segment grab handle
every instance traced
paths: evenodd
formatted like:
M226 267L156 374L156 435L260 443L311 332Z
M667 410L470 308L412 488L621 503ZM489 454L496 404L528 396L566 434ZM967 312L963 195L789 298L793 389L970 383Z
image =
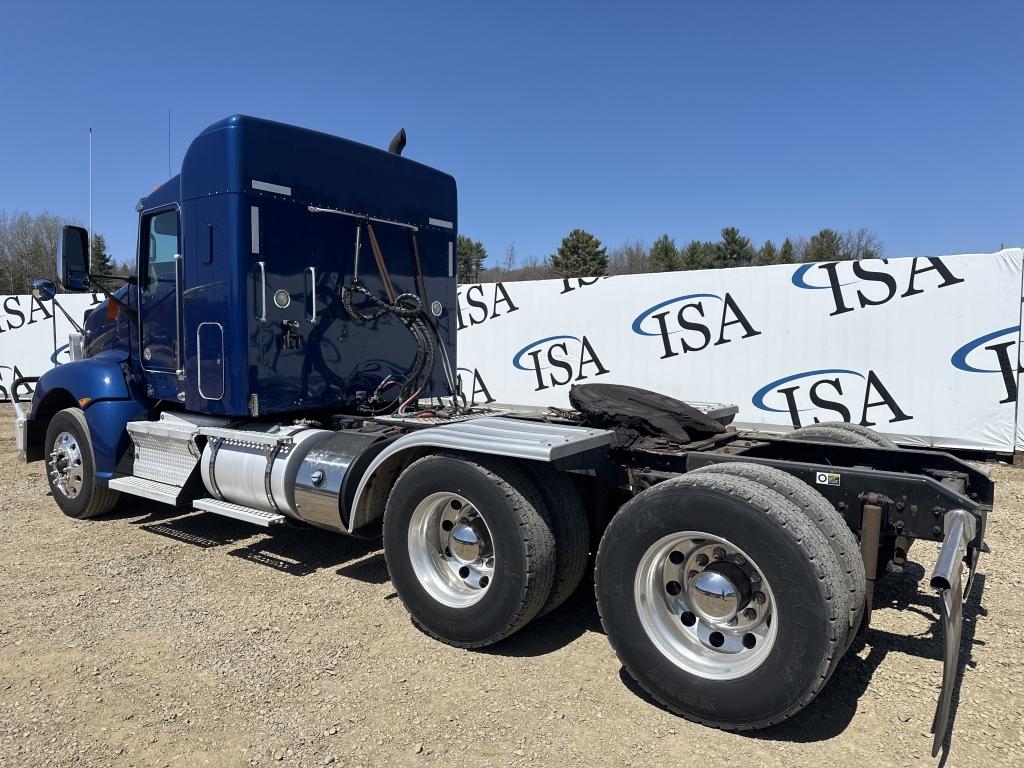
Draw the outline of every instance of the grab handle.
M312 286L311 290L312 308L312 314L308 321L315 325L317 316L316 299L316 276L315 267L312 266L307 268L310 274Z
M258 316L258 320L262 322L266 322L267 318L266 282L265 261L258 261L257 264L260 270L260 274L261 290L260 294L261 302L261 310Z

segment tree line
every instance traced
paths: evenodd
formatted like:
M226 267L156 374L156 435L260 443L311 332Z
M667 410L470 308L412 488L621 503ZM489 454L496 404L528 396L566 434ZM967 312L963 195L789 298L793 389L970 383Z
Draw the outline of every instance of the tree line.
M769 239L757 246L736 227L724 227L718 241L693 240L680 247L669 234L660 235L649 247L642 241L629 241L609 251L594 235L581 229L574 229L564 238L556 252L543 259L532 257L519 264L514 245L510 245L493 266L485 266L488 254L483 243L459 234L456 250L459 282L491 282L499 280L524 280L645 273L820 261L833 261L881 258L885 247L877 234L863 228L842 233L826 227L810 237L785 238L780 245Z
M56 276L56 251L62 225L74 223L49 212L34 214L23 211L8 212L0 208L0 293L23 294L28 292L33 281L41 277L52 279ZM95 274L114 274L123 275L135 270L129 264L117 262L109 252L103 234L93 233L91 243L91 262L90 271Z
M556 252L545 258L531 257L520 262L513 244L490 267L486 266L488 252L483 243L459 234L456 250L459 282L483 282L645 273L815 261L833 261L882 257L884 249L878 235L863 228L842 233L826 228L810 237L785 238L778 246L770 239L757 246L736 227L725 227L718 241L693 240L679 247L669 234L660 235L649 247L642 241L629 241L609 251L594 234L575 228L564 238ZM33 280L39 277L53 278L56 270L55 255L61 227L69 221L49 212L36 213L0 211L0 292L15 294L27 292ZM133 259L119 262L109 253L103 234L92 233L91 273L127 275L134 271Z

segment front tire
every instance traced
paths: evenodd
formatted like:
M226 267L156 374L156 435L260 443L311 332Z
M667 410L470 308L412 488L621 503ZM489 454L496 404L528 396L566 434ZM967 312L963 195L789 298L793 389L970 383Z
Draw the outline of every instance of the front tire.
M394 587L417 625L433 637L453 646L470 648L488 646L516 632L538 615L551 593L556 567L555 541L541 495L531 479L516 464L501 458L437 454L418 459L400 475L387 501L383 525L384 552Z
M849 630L843 573L824 535L791 501L747 478L707 473L675 477L637 495L616 514L601 540L595 576L598 605L606 633L626 671L661 704L688 719L724 729L743 730L765 727L786 719L808 704L824 685L834 667L832 660L843 651Z
M99 485L95 475L95 459L87 423L83 411L77 408L67 408L54 415L48 426L45 439L47 476L53 498L64 514L75 519L87 519L109 512L116 506L119 498L118 492Z

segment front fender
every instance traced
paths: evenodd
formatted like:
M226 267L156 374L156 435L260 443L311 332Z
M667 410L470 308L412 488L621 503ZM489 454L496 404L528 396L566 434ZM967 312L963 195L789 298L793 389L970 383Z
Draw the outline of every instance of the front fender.
M132 394L126 381L119 361L113 357L98 356L64 364L45 372L38 380L33 397L30 419L47 418L50 414L46 413L45 403L53 394L61 391L66 392L81 406L82 401L119 400L132 399Z
M136 395L126 380L122 367L123 355L116 352L104 352L94 357L63 364L44 373L37 382L28 423L28 458L42 458L43 442L48 421L58 411L71 406L83 408L90 432L98 480L105 485L130 442L126 427L127 422L145 414L152 404L149 400Z

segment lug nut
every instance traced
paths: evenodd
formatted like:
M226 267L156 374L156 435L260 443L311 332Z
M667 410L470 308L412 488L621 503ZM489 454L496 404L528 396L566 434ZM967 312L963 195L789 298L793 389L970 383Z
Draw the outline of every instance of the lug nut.
M734 563L738 566L742 566L746 564L746 559L741 555L738 554L733 557Z
M731 627L733 627L737 625L738 621L736 617L735 616L728 620L727 625Z
M709 561L708 557L703 554L699 554L696 559L697 566L703 567L707 565Z
M687 579L691 579L697 576L698 572L698 571L694 570L690 570L687 574Z
M756 611L752 608L747 607L743 612L744 619L750 620L754 620L757 616Z
M716 547L713 551L713 555L716 560L720 560L725 558L726 554L725 550L720 547Z
M766 599L765 595L762 592L758 591L753 593L752 598L753 602L759 605L763 605L765 603Z
M752 584L756 584L760 582L761 578L759 574L755 571L749 575L749 580Z

